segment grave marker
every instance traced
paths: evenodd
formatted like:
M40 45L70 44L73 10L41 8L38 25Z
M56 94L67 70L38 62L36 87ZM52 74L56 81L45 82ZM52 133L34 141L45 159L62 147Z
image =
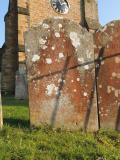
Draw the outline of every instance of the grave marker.
M100 126L103 128L110 128L120 130L120 21L113 21L108 24L104 27L100 29L99 30L96 34L95 40L96 46L95 53L96 51L96 58L98 58L98 62L96 63L97 79L98 101L100 120Z
M25 38L25 42L27 57L27 64L29 92L30 118L31 126L38 126L46 123L55 127L62 127L68 129L82 129L95 131L98 130L98 121L96 97L95 82L94 50L93 45L93 35L83 28L76 23L72 21L65 19L48 19L43 21L38 27L32 28L26 33Z

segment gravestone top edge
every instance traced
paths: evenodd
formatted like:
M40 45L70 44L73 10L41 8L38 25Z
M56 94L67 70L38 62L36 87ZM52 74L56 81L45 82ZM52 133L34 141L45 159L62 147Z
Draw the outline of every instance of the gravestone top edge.
M57 17L52 17L54 18L49 18L45 19L42 21L41 21L38 23L30 27L29 30L28 29L25 33L24 31L24 37L27 36L25 35L31 31L36 30L36 28L38 28L45 23L51 23L49 22L53 23L54 21L61 22L61 23L64 22L74 24L79 26L81 30L82 29L86 31L89 31L87 29L80 24L73 20L67 19L69 18Z

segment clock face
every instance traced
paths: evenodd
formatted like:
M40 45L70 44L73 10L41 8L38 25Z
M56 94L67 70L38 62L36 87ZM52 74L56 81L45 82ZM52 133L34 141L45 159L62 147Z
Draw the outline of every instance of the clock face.
M70 7L67 1L68 0L51 0L51 4L54 10L57 12L61 14L67 14L69 10Z

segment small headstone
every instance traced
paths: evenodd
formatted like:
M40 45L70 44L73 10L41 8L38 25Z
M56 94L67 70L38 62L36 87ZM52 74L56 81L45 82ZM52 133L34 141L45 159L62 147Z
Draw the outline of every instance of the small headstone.
M3 121L2 110L2 106L1 93L1 72L0 75L0 127L1 129L3 125Z
M19 71L16 72L16 80L15 95L16 100L17 99L22 99L20 100L25 99L26 99L28 95L27 81L26 74L26 65L24 64L19 64Z
M27 64L29 92L30 118L31 126L38 126L46 123L55 127L62 127L68 129L88 129L94 131L98 130L97 104L96 101L95 78L94 54L93 41L93 35L83 28L74 22L66 19L46 19L39 27L33 28L27 32L25 38L25 42L27 57Z

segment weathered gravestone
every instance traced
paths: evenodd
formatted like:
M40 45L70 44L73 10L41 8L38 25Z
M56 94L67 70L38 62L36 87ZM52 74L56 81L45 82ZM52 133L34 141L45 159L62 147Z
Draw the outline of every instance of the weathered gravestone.
M15 98L18 99L22 99L20 100L25 99L29 96L28 95L27 80L26 75L26 65L24 63L22 64L23 63L19 64L19 71L16 72L16 78L15 93Z
M97 83L98 97L98 101L100 120L100 126L103 128L110 128L120 130L120 21L113 21L102 28L96 33L95 38L96 48L95 50L96 54L96 58L98 58L98 60L96 64L96 71Z
M2 128L3 124L2 109L2 105L1 96L1 72L0 74L0 128Z
M94 56L93 39L93 35L83 28L74 22L66 19L48 19L43 21L38 27L32 28L25 34L25 42L27 57L27 63L29 91L30 118L31 126L38 126L46 123L55 127L62 127L68 129L77 129L81 128L86 129L93 131L98 130L98 122L95 92L95 75Z

